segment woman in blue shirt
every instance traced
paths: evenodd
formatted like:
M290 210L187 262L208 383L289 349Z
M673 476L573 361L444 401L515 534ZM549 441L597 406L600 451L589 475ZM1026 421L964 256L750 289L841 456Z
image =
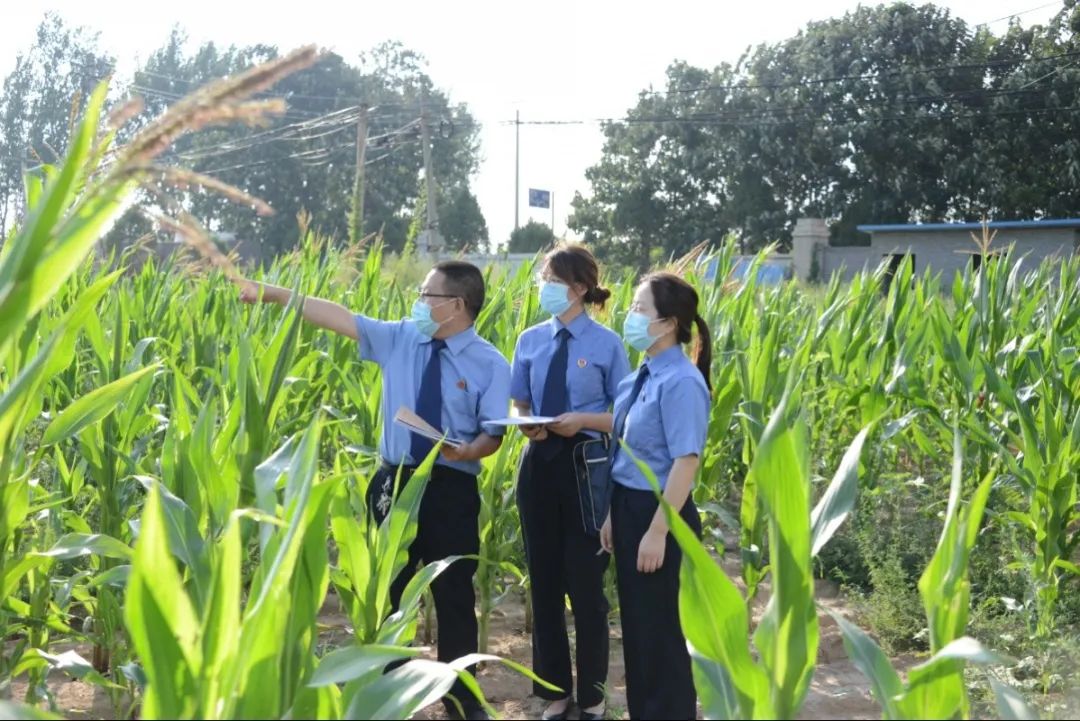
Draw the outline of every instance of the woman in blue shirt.
M624 326L624 340L647 355L637 372L621 382L615 406L614 453L611 472L614 485L609 516L600 534L603 547L614 554L623 633L628 709L632 719L696 719L696 700L690 660L680 623L678 601L681 552L672 536L651 486L630 455L645 464L657 478L665 498L700 536L700 520L690 494L705 444L710 406L711 335L705 322L698 313L698 294L687 282L669 272L648 275L638 287ZM682 349L697 328L695 360L691 361Z
M608 666L608 606L602 581L609 557L600 547L597 528L588 521L580 500L574 460L575 447L612 430L611 411L619 382L630 372L626 350L617 334L592 320L585 310L586 303L602 307L611 292L598 285L598 265L587 248L568 244L554 250L546 256L541 270L540 303L553 318L528 329L518 339L512 365L511 396L520 413L557 418L553 424L521 428L531 441L523 455L518 482L518 504L523 532L533 608L533 670L542 678L565 690L562 694L534 684L534 693L552 702L544 715L545 720L567 718L573 678L565 615L565 595L569 595L576 628L577 693L582 719L602 719Z

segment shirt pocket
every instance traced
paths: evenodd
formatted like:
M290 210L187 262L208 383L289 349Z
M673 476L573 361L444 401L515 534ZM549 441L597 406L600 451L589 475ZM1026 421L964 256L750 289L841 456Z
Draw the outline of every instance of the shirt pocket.
M455 430L467 432L474 432L477 424L480 393L469 388L463 388L456 384L444 395L444 403L453 423Z
M597 412L608 407L605 379L605 369L598 363L588 356L580 357L571 356L568 361L568 383L570 391L570 399L574 410L580 410L586 408Z

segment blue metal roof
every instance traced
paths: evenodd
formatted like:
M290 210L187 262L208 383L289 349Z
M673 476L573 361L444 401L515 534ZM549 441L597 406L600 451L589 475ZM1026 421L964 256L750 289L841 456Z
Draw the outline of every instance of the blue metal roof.
M984 225L979 222L957 222L955 223L897 224L871 225L860 225L856 227L858 231L869 233L940 231L980 230ZM1000 229L1005 230L1031 230L1061 228L1080 228L1080 218L1054 219L1023 221L994 221L987 224L990 230Z

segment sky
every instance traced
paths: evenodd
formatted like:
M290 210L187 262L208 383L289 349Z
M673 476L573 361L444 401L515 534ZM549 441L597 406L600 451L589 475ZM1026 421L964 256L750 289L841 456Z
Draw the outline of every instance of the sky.
M750 45L783 40L811 21L842 15L860 4L853 0L756 0L752 2L668 0L638 5L608 0L551 0L541 3L455 1L398 3L345 3L315 0L259 6L225 0L197 0L149 5L143 0L37 0L6 5L0 25L0 78L12 70L17 52L32 45L35 28L47 11L56 11L69 23L100 31L100 47L117 57L121 76L129 76L138 61L163 43L174 24L183 27L193 45L209 40L226 45L273 44L285 51L312 42L354 61L360 52L386 40L397 40L427 57L431 78L457 102L466 102L481 125L482 164L472 183L495 245L505 241L515 224L515 128L512 122L517 112L523 121L585 119L619 117L635 104L639 90L664 87L665 68L676 59L707 68L736 60ZM529 187L552 191L556 234L564 235L573 193L590 191L584 171L600 159L603 139L598 123L520 127L520 224L532 219L551 224L552 211L527 207ZM1060 0L939 0L939 4L973 24L987 23L1000 33L1013 15L1025 25L1048 20L1061 6Z

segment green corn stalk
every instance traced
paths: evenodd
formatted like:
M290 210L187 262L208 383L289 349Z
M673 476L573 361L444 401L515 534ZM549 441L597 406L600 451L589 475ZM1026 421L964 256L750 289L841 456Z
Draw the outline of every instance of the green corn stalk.
M792 369L779 404L763 433L750 471L761 492L768 525L772 595L750 646L748 603L679 515L663 498L654 475L642 462L637 464L654 488L673 534L684 555L680 572L680 617L692 658L695 684L708 718L790 718L796 715L807 693L817 654L818 622L813 593L812 557L830 539L854 505L859 457L869 429L859 432L819 505L811 512L809 504L810 482L806 424L795 403L799 374Z
M339 492L331 508L331 525L338 552L338 566L332 571L332 581L353 626L355 641L360 644L404 645L414 639L420 600L425 589L454 559L430 564L415 575L403 595L397 613L391 608L390 589L392 582L405 566L409 548L416 535L416 520L437 452L433 450L396 496L383 523L375 524L360 497L351 502L348 494Z
M1032 559L1030 568L1036 611L1036 632L1045 639L1052 633L1061 580L1065 574L1080 575L1080 569L1071 560L1080 539L1080 534L1074 529L1080 467L1080 414L1066 415L1064 403L1055 404L1051 398L1021 394L987 362L984 366L989 389L1015 419L1019 432L1013 430L1008 421L1002 425L1008 444L994 441L998 457L1005 459L1014 475L1019 479L1029 503L1028 508L1008 512L1008 517L1017 522L1031 541ZM1022 371L1014 377L1023 379ZM1009 445L1017 449L1015 456Z
M313 649L316 616L328 586L329 571L322 531L337 480L316 481L319 426L316 422L307 430L291 460L282 491L282 517L268 541L244 605L241 568L242 550L240 524L245 512L237 512L218 540L203 545L202 552L211 554L204 602L198 606L186 588L176 560L193 550L189 543L173 547L168 518L184 511L181 501L164 496L157 483L150 486L126 594L125 622L147 678L141 714L146 718L191 718L280 717L294 707L320 703L305 687L314 666Z
M109 141L97 142L99 118L108 88L102 83L91 96L63 167L44 169L44 177L27 177L27 216L22 226L8 239L0 253L0 364L5 369L0 376L0 579L3 583L3 601L16 591L23 576L32 569L15 557L10 561L15 535L31 511L29 477L36 462L28 458L23 436L31 419L41 410L39 393L47 382L71 362L78 325L72 321L85 321L116 276L106 276L89 289L83 301L75 303L52 330L40 328L40 315L68 278L76 272L99 235L121 211L134 186L130 181L84 187L88 177L99 168ZM6 655L0 666L0 686L19 659ZM0 638L7 638L7 612L0 612ZM46 340L40 345L31 338L36 331L44 331Z
M954 430L952 480L944 527L934 555L919 581L919 589L927 615L932 657L911 670L906 681L902 681L882 651L870 637L841 616L833 614L843 633L845 649L857 667L870 679L872 690L888 719L968 718L970 709L963 673L965 664L1006 664L1007 659L986 649L975 639L965 636L970 604L970 582L968 576L968 562L976 541L993 480L992 474L983 479L968 504L961 504L963 442L958 425Z
M520 526L515 502L517 461L522 451L521 433L507 436L492 461L486 463L481 479L481 505L479 521L481 550L475 582L478 590L479 614L479 649L481 653L488 653L490 616L495 607L513 589L524 585L526 577L520 557L521 541Z

